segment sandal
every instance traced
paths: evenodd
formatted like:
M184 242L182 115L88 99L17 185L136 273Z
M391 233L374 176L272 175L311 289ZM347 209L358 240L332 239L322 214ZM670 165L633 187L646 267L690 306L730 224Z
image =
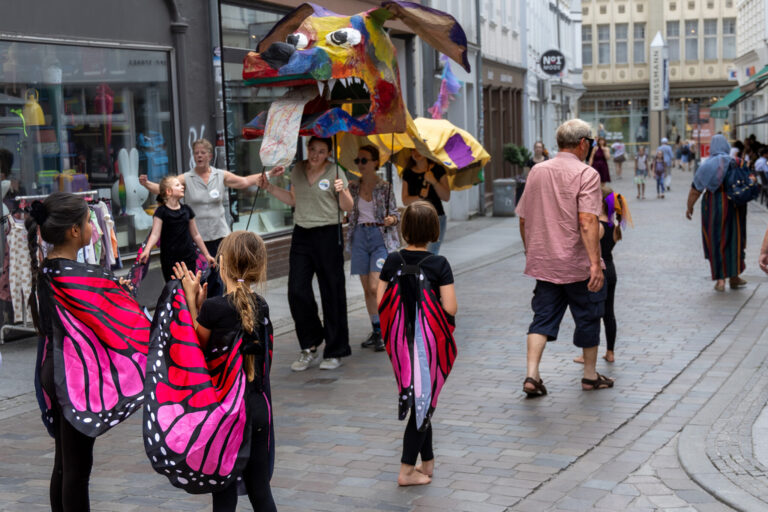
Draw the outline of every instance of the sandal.
M523 388L523 392L525 392L528 398L535 398L541 396L547 395L547 390L543 383L542 378L537 381L531 377L527 377L524 382ZM526 389L525 385L529 383L535 386L533 390Z
M612 388L614 384L614 380L597 373L597 379L590 379L582 378L581 381L583 390L596 390L601 389ZM584 387L589 386L591 387Z
M736 289L740 288L744 286L748 283L747 281L737 276L738 277L732 278L730 278L729 283L731 289Z

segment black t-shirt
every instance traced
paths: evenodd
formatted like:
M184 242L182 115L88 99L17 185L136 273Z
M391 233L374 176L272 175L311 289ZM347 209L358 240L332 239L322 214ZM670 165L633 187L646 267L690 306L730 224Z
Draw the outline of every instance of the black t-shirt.
M194 211L187 204L181 204L179 209L174 210L164 205L159 206L153 215L163 221L160 241L161 252L165 254L185 255L189 253L190 249L194 251L194 245L189 228L189 221L195 217Z
M403 249L399 251L402 260L396 251L389 254L382 268L380 275L380 280L388 282L401 267L404 261L406 265L414 265L420 263L420 267L435 293L436 297L440 300L440 286L453 284L454 280L450 264L444 256L434 255L427 251L413 251ZM400 282L404 287L402 295L404 299L409 320L413 320L412 316L415 306L415 301L418 291L416 276L406 274Z
M198 314L197 321L201 326L211 331L211 335L205 350L206 358L213 358L221 354L223 348L230 349L235 341L234 337L242 328L240 315L234 305L230 301L227 295L205 299ZM265 300L257 294L252 294L257 308L257 318L255 318L255 332L248 334L244 333L244 342L257 339L259 343L265 342L262 338L265 332L264 325L265 319L269 319L269 309ZM257 378L253 381L260 384L264 360L264 349L252 352L255 358L255 366Z
M615 226L611 226L606 222L600 221L604 228L604 236L600 239L601 253L602 257L605 262L613 262L612 251L615 245L614 236L614 232Z
M427 189L425 200L431 203L437 211L438 215L445 215L442 203L433 186L424 180L425 173L417 173L407 167L403 172L402 178L408 187L408 195L423 197L422 190ZM436 180L439 182L446 173L445 169L438 165L434 165L431 169Z

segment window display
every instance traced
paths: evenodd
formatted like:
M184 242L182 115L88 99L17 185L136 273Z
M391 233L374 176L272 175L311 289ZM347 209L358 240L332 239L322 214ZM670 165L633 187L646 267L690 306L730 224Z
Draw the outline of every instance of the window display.
M162 51L35 43L0 40L0 150L6 150L14 157L9 171L14 195L36 195L62 191L98 190L100 198L107 200L111 205L115 219L117 241L120 249L131 252L137 250L136 241L146 238L146 228L135 216L154 206L154 200L130 190L134 174L147 174L155 182L176 168L173 140L168 52ZM127 211L129 197L134 212Z

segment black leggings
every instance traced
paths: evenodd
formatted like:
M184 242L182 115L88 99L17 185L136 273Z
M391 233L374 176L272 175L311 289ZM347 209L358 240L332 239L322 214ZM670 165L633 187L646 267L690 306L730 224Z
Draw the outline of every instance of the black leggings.
M617 279L617 275L613 261L607 261L606 266L605 273L607 285L607 297L605 303L605 310L603 320L605 328L607 344L607 350L613 351L614 349L617 333L617 325L614 310L614 302Z
M401 463L414 466L417 461L417 457L420 453L422 462L431 461L434 457L432 446L432 427L431 422L425 432L419 432L416 425L415 414L412 409L403 437L403 449Z
M55 455L53 471L50 486L51 511L56 512L89 512L89 479L93 463L93 448L95 439L78 432L62 415L59 408L55 407L54 418L55 430L54 434L55 444Z
M269 439L268 412L265 401L261 399L262 406L251 408L257 415L252 418L251 444L249 460L242 474L243 481L254 512L276 512L277 510L271 491L269 472L269 460L268 443ZM235 482L223 490L212 494L213 502L212 512L234 512L237 506L238 498L237 489L239 485Z

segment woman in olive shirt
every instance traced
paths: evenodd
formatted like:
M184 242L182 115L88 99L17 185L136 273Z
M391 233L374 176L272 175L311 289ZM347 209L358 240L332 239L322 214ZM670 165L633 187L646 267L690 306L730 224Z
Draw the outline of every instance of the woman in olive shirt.
M272 184L265 178L260 178L259 185L282 202L295 208L294 223L289 259L288 299L301 349L298 359L291 366L292 371L304 371L317 359L317 346L326 341L320 369L332 370L341 366L341 358L350 355L343 254L343 247L338 238L338 210L350 211L353 207L353 200L347 188L347 180L343 173L336 177L336 167L328 161L332 148L331 140L312 136L308 144L308 159L293 166L290 189L283 189ZM312 287L312 278L317 273L323 311L324 325L320 321ZM280 176L285 170L279 165L270 172L270 176Z

